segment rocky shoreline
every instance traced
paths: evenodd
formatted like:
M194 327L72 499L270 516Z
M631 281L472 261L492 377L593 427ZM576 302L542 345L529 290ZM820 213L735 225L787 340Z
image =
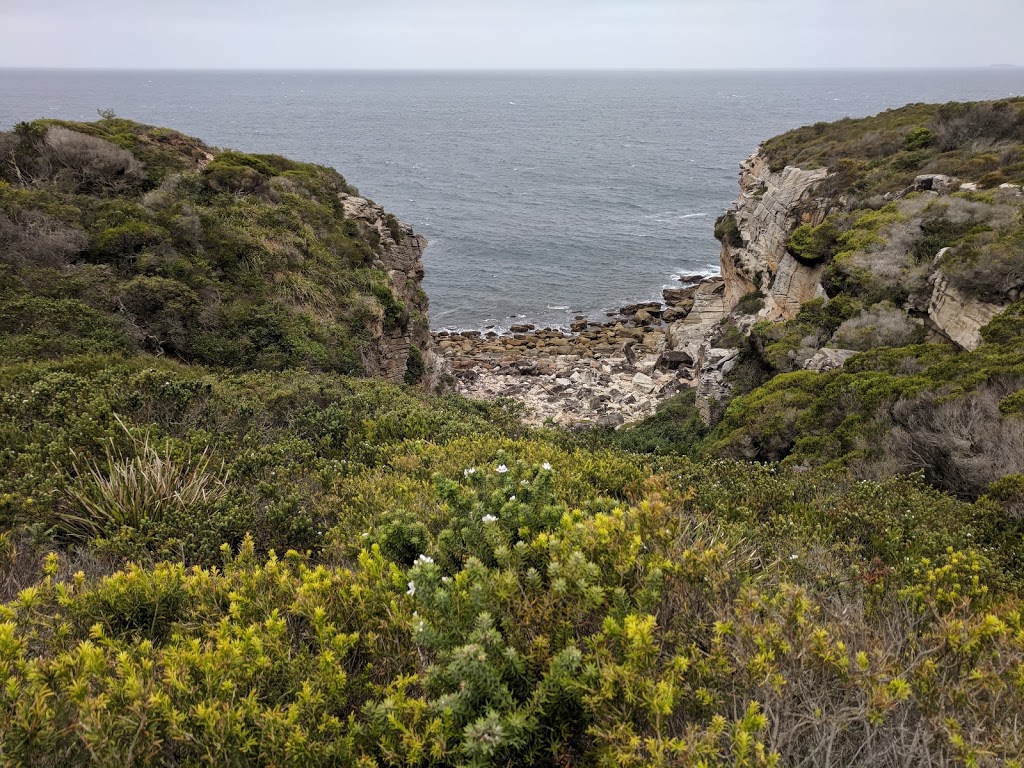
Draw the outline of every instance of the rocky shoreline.
M541 425L617 427L652 415L662 401L698 384L696 369L701 344L710 329L725 316L724 281L718 276L691 275L680 278L682 286L663 291L663 300L625 306L601 322L577 316L569 331L525 325L513 326L508 334L476 331L451 332L443 331L434 333L435 347L453 378L456 391L470 398L490 400L508 397L524 404L524 422Z

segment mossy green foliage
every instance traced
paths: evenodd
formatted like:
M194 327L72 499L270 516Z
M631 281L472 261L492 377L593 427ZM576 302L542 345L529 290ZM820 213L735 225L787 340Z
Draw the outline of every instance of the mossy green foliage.
M695 391L689 389L659 404L655 415L633 425L629 425L618 430L598 431L586 436L598 445L613 446L623 450L641 454L685 456L694 452L708 431L696 409L695 402Z
M787 251L804 264L815 264L832 258L835 254L839 239L840 233L832 219L827 219L818 226L802 225L792 232L787 243Z
M11 361L89 351L142 351L208 365L277 370L298 367L346 373L361 372L362 353L378 321L393 329L411 322L405 305L393 295L386 273L371 266L380 240L344 218L338 194L353 191L336 171L275 156L214 151L194 138L109 117L93 124L39 121L0 136L16 160L0 168L0 239L5 281L0 316L21 318L15 328L5 323L1 357ZM58 329L53 323L60 313L66 316Z
M736 217L732 214L727 214L717 220L715 224L714 235L721 242L735 248L739 248L743 247L744 243Z
M1013 98L995 102L951 103L943 105L913 104L871 117L816 124L789 132L766 142L761 151L772 167L779 170L788 165L809 168L825 167L837 174L830 186L856 195L862 199L906 188L919 174L938 173L978 182L985 174L997 173L1004 181L1024 183L1024 98Z
M952 403L1005 382L1010 391L998 406L1007 417L1018 418L1022 411L1017 382L1024 380L1024 351L1018 334L1010 344L985 344L973 352L957 352L948 346L935 344L871 350L855 357L843 369L823 374L800 371L786 373L790 354L810 332L836 324L841 314L812 321L806 314L785 325L762 324L756 327L754 339L760 339L763 351L761 360L779 374L749 394L743 394L729 404L723 419L698 449L709 455L765 461L783 461L790 466L821 465L868 467L884 461L892 447L887 438L894 426L905 427L897 406L934 393L940 401ZM941 469L922 466L933 483L945 487ZM992 337L1010 322L1004 319L988 331ZM989 460L976 456L980 468Z
M426 367L424 357L419 348L415 346L410 346L404 377L404 382L409 385L417 385L421 382L426 371Z

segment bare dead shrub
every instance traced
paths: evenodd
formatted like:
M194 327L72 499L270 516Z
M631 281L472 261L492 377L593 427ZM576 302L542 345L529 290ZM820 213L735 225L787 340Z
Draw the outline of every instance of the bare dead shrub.
M0 211L0 262L15 266L29 264L37 266L64 267L70 258L84 250L89 242L85 233L37 210Z
M942 402L933 393L898 402L891 411L895 425L883 447L883 461L888 461L898 473L923 471L927 480L936 486L962 497L973 498L981 494L994 482L1006 476L1024 471L1024 421L1003 415L999 408L1000 400L1024 386L1020 379L993 383L972 395Z
M904 312L889 304L883 303L864 311L858 316L844 322L833 336L832 341L838 348L862 351L877 347L901 347L920 342L923 336L923 327L914 321Z
M131 152L102 139L59 126L53 126L47 131L45 145L40 149L41 159L51 168L51 178L55 181L64 181L83 191L116 191L135 184L143 178L143 166Z
M1024 139L1024 111L1008 102L989 103L953 103L945 105L939 109L930 127L936 144L942 152L965 148L980 149L996 145L1001 142L1021 143Z

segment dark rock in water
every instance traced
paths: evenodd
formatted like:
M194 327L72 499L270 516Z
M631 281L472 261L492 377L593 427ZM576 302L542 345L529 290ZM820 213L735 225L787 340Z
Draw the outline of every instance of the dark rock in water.
M573 322L570 326L572 332L577 333L581 332L586 330L588 326L588 321L585 319L581 319Z
M510 326L510 331L515 334L516 333L526 333L535 329L535 326L531 324L519 324Z
M693 358L688 352L681 351L667 351L661 354L656 363L656 370L663 371L675 371L683 367L692 367L694 362Z
M469 338L473 339L480 338L482 335L481 331L475 330L462 331L461 335L465 338Z
M661 302L648 302L632 305L625 306L620 309L620 313L626 317L632 317L636 315L641 311L645 311L652 315L656 314L660 314L662 307Z
M705 279L706 275L700 274L690 274L686 275L681 275L678 279L681 283L688 284L694 284L699 283Z

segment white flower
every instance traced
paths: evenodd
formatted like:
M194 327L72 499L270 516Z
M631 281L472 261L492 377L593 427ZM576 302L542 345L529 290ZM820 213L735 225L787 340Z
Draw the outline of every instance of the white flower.
M451 582L451 578L447 576L443 576L441 580L443 584L448 584Z
M482 517L482 522L489 524L497 521L498 519L495 515L487 514Z
M428 556L422 553L417 559L417 563L428 564L434 563L433 558Z
M508 467L504 464L502 464L497 467L497 472L500 474L504 474L508 472Z
M516 500L516 496L514 495L509 498L509 501L514 501Z
M542 465L542 469L545 471L552 471L552 465L548 462L544 462Z
M361 538L365 539L369 537L369 533L368 532L364 532L361 534Z
M468 469L464 469L463 474L465 478L467 478L475 474L477 470L475 469L477 468L466 468Z
M410 580L408 583L407 595L414 596L416 591L416 586L415 582Z
M796 560L798 559L798 555L797 554L793 554L792 556L791 554L790 560Z

